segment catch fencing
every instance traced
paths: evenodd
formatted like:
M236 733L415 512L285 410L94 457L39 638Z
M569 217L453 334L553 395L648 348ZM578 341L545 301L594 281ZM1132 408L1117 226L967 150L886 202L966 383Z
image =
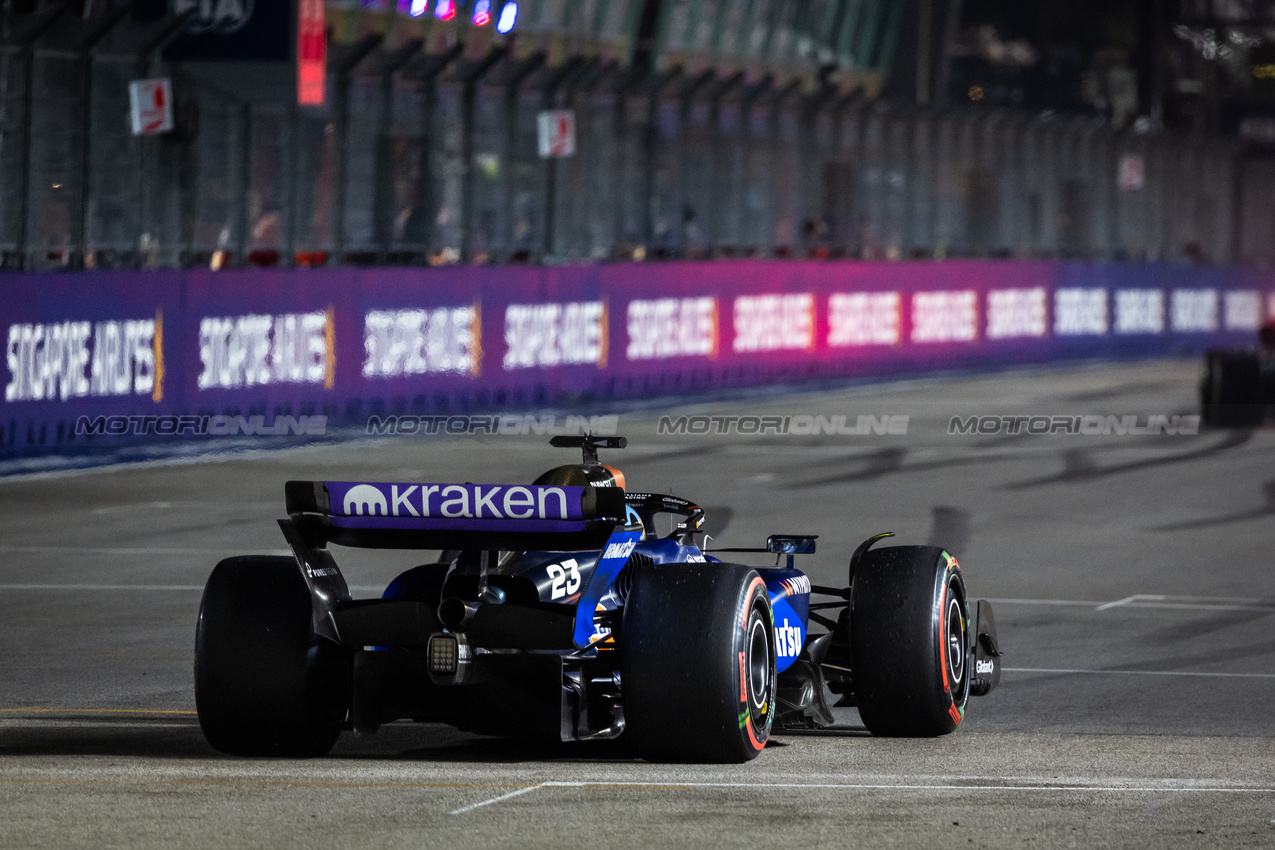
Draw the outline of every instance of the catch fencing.
M5 268L26 270L488 264L731 258L1071 258L1269 265L1275 256L1268 220L1275 173L1227 142L1143 127L1117 132L1097 118L978 107L925 111L762 80L672 71L640 74L594 59L574 59L552 68L500 57L478 64L377 52L332 70L325 107L295 107L289 69L233 63L170 65L177 114L174 133L157 137L132 136L128 122L128 82L156 71L133 56L0 47L0 248ZM577 152L565 159L539 157L537 117L548 108L573 111Z

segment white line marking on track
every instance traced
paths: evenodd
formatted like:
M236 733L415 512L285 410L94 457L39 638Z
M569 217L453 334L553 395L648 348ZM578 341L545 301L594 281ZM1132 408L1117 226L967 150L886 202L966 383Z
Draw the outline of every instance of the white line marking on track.
M122 584L118 585L100 584L69 584L0 584L0 591L165 591L202 592L205 585L134 585ZM380 586L350 586L349 591L357 593L372 593L379 594L385 589Z
M562 787L567 788L614 787L687 789L702 788L811 789L880 790L938 790L1035 791L1170 792L1222 792L1275 793L1275 787L1249 787L1243 786L1174 784L1184 780L1161 780L1164 784L1146 785L1099 785L1048 783L1023 785L933 783L763 783L702 782L566 781L550 781L503 796L508 797L538 788ZM495 802L505 797L499 797L487 802Z
M968 784L942 783L927 784L913 783L782 783L597 781L547 781L538 785L526 787L451 811L448 815L458 815L542 789L557 788L612 788L699 789L727 788L809 790L821 790L976 791L1147 793L1275 793L1275 787L1243 787L1212 785L1171 784L1182 780L1164 780L1163 784L1147 785L1095 785L1050 783L1026 785Z
M1129 603L1123 607L1143 609L1166 609L1211 611L1247 611L1259 613L1270 613L1275 612L1275 605L1267 604L1216 604L1161 602L1138 601Z
M115 585L93 584L0 584L0 591L177 591L186 592L203 591L203 585Z
M1003 667L1002 672L1044 673L1049 674L1104 674L1127 675L1206 677L1243 678L1275 679L1275 674L1269 673L1242 673L1175 671L1120 670L1069 669L1065 668L1015 668Z
M542 784L523 788L480 802L466 806L450 812L449 815L459 815L473 810L482 807L496 803L534 791L544 787ZM558 783L547 783L550 784L560 784Z
M1014 604L1048 606L1065 606L1092 607L1104 604L1096 601L1044 599L1000 598L987 598L983 601L995 604Z
M1138 594L1124 599L1102 605L1096 610L1101 610L1118 606L1153 608L1216 610L1230 610L1275 611L1275 604L1272 600L1259 598L1201 597L1190 597L1159 595Z
M1023 605L1089 607L1099 612L1117 608L1199 610L1213 610L1275 612L1275 601L1269 599L1206 597L1179 597L1158 595L1139 594L1108 602L1075 600L1006 598L986 598L988 602L1001 605Z
M284 549L252 550L236 549L225 550L212 548L160 548L138 547L85 547L63 546L0 545L0 553L31 553L109 555L197 555L204 556L234 554L265 555L291 555L290 550Z

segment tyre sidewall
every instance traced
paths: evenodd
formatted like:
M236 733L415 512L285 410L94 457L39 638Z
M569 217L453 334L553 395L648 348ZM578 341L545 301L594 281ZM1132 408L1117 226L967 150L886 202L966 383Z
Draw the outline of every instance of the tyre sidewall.
M243 557L223 560L211 574L201 601L195 648L195 697L201 728L212 747L235 755L315 755L328 751L337 738L344 712L339 690L348 660L342 649L314 635L309 594L294 560L284 557Z
M642 569L635 577L634 587L626 603L619 648L627 737L639 755L652 760L696 762L742 762L755 757L766 745L773 723L775 704L775 652L772 614L766 585L753 568L727 564L667 564ZM759 669L768 683L762 705L750 710L750 677L753 671L749 636L764 637L766 657Z
M934 630L942 682L942 694L939 699L952 720L951 728L946 731L953 731L963 720L970 687L970 646L969 625L971 621L963 579L957 559L945 551L940 554L940 567L936 572L934 593L936 598L935 613L937 626ZM961 627L964 636L960 651L962 656L959 660L962 673L959 681L953 682L949 673L951 663L947 624L948 611L952 594L957 597Z
M914 546L879 549L866 553L853 582L850 621L854 691L861 718L872 734L917 737L949 734L962 722L969 693L969 611L958 560L940 548ZM953 594L957 600L962 638L961 679L953 682L950 674L947 625L948 608Z
M760 753L768 740L773 724L776 694L776 669L777 661L773 616L765 581L753 571L740 596L738 621L739 627L735 629L732 657L738 660L737 679L740 699L738 710L743 748L752 755ZM768 668L766 693L760 695L753 686L754 666L763 662ZM764 661L754 656L758 628L764 632L766 657Z

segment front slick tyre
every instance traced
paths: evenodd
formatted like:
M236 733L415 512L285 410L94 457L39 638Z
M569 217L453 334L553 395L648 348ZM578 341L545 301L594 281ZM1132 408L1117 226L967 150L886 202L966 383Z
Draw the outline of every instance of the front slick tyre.
M740 763L756 757L768 740L774 716L776 664L772 614L766 585L752 567L724 564L673 564L643 567L636 575L625 605L619 649L626 736L638 755L652 761Z
M963 718L969 691L969 618L962 575L957 560L939 547L901 546L868 551L853 574L850 620L854 693L861 719L871 734L887 736L928 737L952 733Z
M344 717L341 683L349 668L347 656L338 646L315 636L311 623L312 611L309 593L295 561L289 557L234 557L218 563L206 584L197 627L195 659L195 698L200 727L211 747L231 755L313 757L329 752L338 737Z

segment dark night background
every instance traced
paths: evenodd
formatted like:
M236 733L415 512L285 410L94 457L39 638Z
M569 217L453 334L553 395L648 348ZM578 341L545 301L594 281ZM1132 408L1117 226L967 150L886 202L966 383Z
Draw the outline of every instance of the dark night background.
M917 85L927 66L917 55L929 31L932 100L951 105L976 102L985 105L1106 115L1117 129L1141 125L1237 136L1250 143L1268 144L1275 124L1275 0L942 0L911 2L908 24L887 97L926 102L925 85Z

